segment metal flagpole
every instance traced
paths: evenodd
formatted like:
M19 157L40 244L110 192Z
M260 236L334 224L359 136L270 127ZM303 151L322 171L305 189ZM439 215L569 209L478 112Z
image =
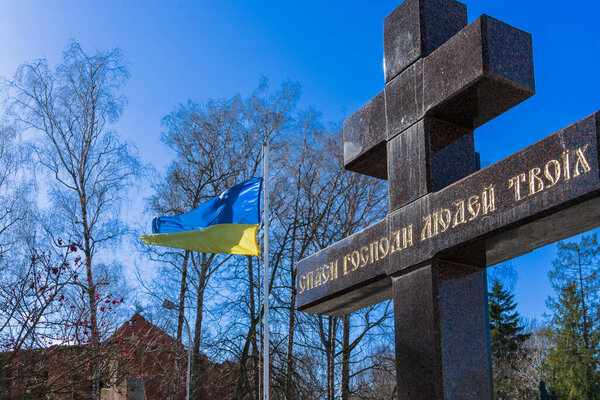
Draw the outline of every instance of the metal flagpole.
M264 400L269 400L269 312L269 228L269 201L268 182L269 178L268 169L268 145L265 141L263 154L264 158L263 170L264 192L264 250L263 254L264 266L264 346L263 368L264 378L263 386Z

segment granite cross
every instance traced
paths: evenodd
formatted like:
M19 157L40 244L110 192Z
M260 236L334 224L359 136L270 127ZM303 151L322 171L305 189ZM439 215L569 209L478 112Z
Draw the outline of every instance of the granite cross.
M389 205L387 218L297 263L297 308L302 311L331 315L342 315L393 297L398 399L492 399L492 392L486 276L485 268L572 235L600 226L600 189L598 132L600 123L600 113L596 113L480 171L472 130L535 94L531 35L486 15L467 25L466 5L453 0L406 0L384 20L384 57L385 89L344 122L344 160L348 170L388 180Z

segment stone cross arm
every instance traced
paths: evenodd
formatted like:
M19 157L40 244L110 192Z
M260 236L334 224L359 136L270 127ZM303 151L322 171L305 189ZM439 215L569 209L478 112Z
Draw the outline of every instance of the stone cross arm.
M384 60L385 90L344 121L344 163L348 170L388 180L389 205L386 218L297 263L296 306L301 311L339 316L393 297L394 309L397 399L493 399L486 274L485 267L507 260L561 239L600 226L600 182L599 159L600 111L559 131L509 157L481 170L474 144L474 129L532 96L535 92L531 35L484 14L467 26L466 6L455 0L406 0L384 20Z
M600 226L600 184L599 161L600 111L553 134L515 154L438 191L430 193L391 213L383 220L297 263L297 308L303 311L333 315L341 315L392 297L392 275L405 273L434 258L456 263L484 267L513 258L545 245Z
M407 45L393 47L394 38L414 37L410 32L412 25L403 20L409 17L405 11L413 2L405 2L396 11L386 18L385 31L386 86L384 90L347 119L344 124L344 159L347 169L383 179L388 179L388 142L418 121L428 117L447 122L448 128L435 131L432 137L432 151L436 151L528 98L534 94L534 82L531 35L488 16L484 15L459 31L429 54L404 67L394 78L388 70L398 62L394 50L398 51ZM434 15L441 19L439 26L453 26L455 31L466 19L466 8L463 15Z
M389 207L385 219L300 261L297 265L296 306L301 311L339 316L393 297L394 303L397 399L493 399L486 274L485 267L507 260L561 239L600 226L600 182L599 159L600 111L559 131L509 157L481 170L474 144L474 129L535 94L531 35L484 14L467 26L466 5L454 0L406 0L384 20L384 60L385 90L344 121L344 162L348 170L388 180Z

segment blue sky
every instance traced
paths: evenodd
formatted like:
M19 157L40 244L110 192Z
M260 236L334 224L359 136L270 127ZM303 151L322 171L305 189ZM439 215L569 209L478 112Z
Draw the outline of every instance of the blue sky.
M371 1L216 1L130 1L114 0L92 1L4 1L0 19L0 76L10 78L20 63L47 56L51 63L58 61L69 39L75 38L86 48L121 48L130 63L131 77L125 89L129 102L117 128L122 135L138 145L142 158L162 172L170 161L160 140L160 120L179 103L189 99L197 101L237 94L247 95L256 87L261 76L266 76L274 86L285 80L299 81L303 89L301 105L314 107L322 112L324 121L339 122L383 89L383 19L401 2L397 0ZM470 22L485 13L533 34L536 95L476 131L476 146L484 162L493 163L546 136L600 109L598 64L600 60L600 35L597 29L600 13L598 0L560 1L473 0L467 2ZM519 277L515 289L520 311L527 317L540 317L545 310L545 298L550 292L547 271L555 251L552 245L516 259L514 265Z

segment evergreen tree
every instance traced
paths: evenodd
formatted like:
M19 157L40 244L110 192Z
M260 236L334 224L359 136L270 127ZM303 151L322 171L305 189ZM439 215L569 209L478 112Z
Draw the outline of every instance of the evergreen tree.
M492 349L492 354L496 356L513 353L521 350L522 345L530 335L523 333L524 327L520 325L520 317L517 311L515 311L517 304L514 300L514 296L508 290L504 288L500 280L496 278L493 282L489 298L490 330Z
M558 258L553 262L554 268L549 275L554 288L558 294L557 299L550 299L547 304L554 312L549 337L551 345L548 355L546 365L550 380L550 385L562 399L600 399L600 306L598 291L600 287L598 257L600 250L596 235L583 237L579 243L558 243Z
M500 280L496 277L492 283L492 287L489 296L490 333L491 339L494 386L494 399L511 399L510 393L515 386L518 378L518 369L517 362L525 351L522 344L529 338L529 334L524 333L524 328L521 324L520 317L516 309L517 304L514 300L514 296L508 290L504 289Z
M549 351L547 359L547 367L552 384L552 388L559 394L560 398L577 400L586 399L600 399L600 383L598 369L598 330L588 332L587 339L583 336L583 326L584 316L582 304L579 298L576 281L569 281L561 290L558 299L554 304L554 311L553 326L549 334L552 345Z

